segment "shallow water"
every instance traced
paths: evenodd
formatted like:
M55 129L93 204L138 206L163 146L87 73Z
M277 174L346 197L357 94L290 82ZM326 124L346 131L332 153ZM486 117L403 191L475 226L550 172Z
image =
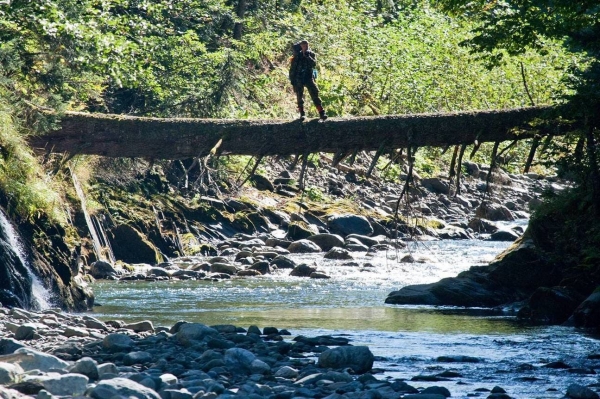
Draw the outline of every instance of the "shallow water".
M445 370L459 371L463 377L441 382L411 382L415 386L443 385L457 398L476 394L475 389L502 386L514 397L529 398L562 398L569 383L576 382L584 385L599 381L594 375L582 375L540 367L551 361L562 360L575 367L600 368L600 361L581 360L591 353L600 352L600 342L568 327L533 327L518 322L514 318L485 309L441 308L385 305L384 301L389 292L410 284L427 283L455 275L471 266L486 264L507 247L508 243L468 240L411 244L410 251L417 263L399 263L399 259L408 254L408 250L380 252L371 257L355 253L355 266L343 265L344 262L323 260L322 254L292 256L297 261L315 264L332 279L322 280L289 277L287 270L268 276L221 281L115 282L105 281L94 284L96 302L103 305L95 308L96 316L102 319L120 319L128 321L151 320L157 325L170 326L179 320L208 324L232 324L246 328L251 325L285 328L295 335L343 334L350 337L354 345L367 344L379 359L374 366L385 370L378 378L410 378L422 374L433 375ZM481 358L480 363L441 363L436 361L437 356L466 355ZM533 370L519 372L519 364L532 364ZM545 391L554 387L559 391ZM489 393L478 393L485 398Z

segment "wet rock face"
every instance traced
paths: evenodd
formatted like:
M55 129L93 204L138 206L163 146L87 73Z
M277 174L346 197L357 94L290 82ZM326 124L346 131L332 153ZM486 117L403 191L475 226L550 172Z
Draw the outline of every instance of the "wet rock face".
M0 304L11 307L19 307L28 308L32 306L31 297L31 282L28 276L28 271L8 242L6 235L0 224Z
M0 225L0 303L5 306L27 308L31 308L37 306L32 294L32 286L31 275L37 276L44 287L52 287L50 300L52 305L71 310L89 310L93 305L93 294L79 273L78 267L74 267L73 257L64 240L65 233L61 228L53 226L42 220L37 220L35 224L26 222L13 231L7 231L7 226ZM9 239L9 234L18 236L24 253L19 257L15 251L14 239ZM43 240L37 240L34 246L31 238L35 236L41 236L47 238ZM27 259L29 265L24 265L21 258Z

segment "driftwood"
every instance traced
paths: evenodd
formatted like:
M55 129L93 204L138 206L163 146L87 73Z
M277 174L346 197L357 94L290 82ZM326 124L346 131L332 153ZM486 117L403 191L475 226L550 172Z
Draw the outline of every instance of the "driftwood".
M362 150L370 151L425 146L446 146L521 139L532 137L540 131L531 127L530 122L545 117L552 107L530 107L525 108L487 111L344 118L331 118L323 123L317 121L259 120L166 119L68 112L62 116L59 129L40 136L29 137L29 142L34 148L51 152L64 152L72 154L87 154L114 157L139 157L159 159L180 159L206 156L213 150L219 154L246 155L285 155L322 152L332 153Z

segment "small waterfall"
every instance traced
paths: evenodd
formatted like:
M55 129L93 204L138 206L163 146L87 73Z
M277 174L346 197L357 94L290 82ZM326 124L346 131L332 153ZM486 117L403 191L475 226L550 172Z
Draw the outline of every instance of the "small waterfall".
M7 217L2 209L0 209L0 228L4 231L5 237L9 245L12 249L28 272L28 277L31 282L33 305L40 310L47 309L52 307L51 301L52 295L49 290L45 288L38 277L32 272L30 264L25 253L24 248L20 240L17 232L10 221Z

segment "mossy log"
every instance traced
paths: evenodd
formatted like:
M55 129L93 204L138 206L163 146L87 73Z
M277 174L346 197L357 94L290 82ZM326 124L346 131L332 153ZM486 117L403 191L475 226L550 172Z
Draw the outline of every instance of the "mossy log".
M161 159L181 159L206 155L213 151L226 155L284 155L307 153L365 150L370 151L382 148L405 148L409 146L444 146L529 138L540 131L531 125L536 119L544 118L553 107L529 107L515 109L427 114L342 118L331 118L322 123L317 120L235 120L189 119L182 118L168 119L68 112L62 116L59 129L40 136L30 137L29 141L34 148L54 152L99 155L113 157L139 157Z

